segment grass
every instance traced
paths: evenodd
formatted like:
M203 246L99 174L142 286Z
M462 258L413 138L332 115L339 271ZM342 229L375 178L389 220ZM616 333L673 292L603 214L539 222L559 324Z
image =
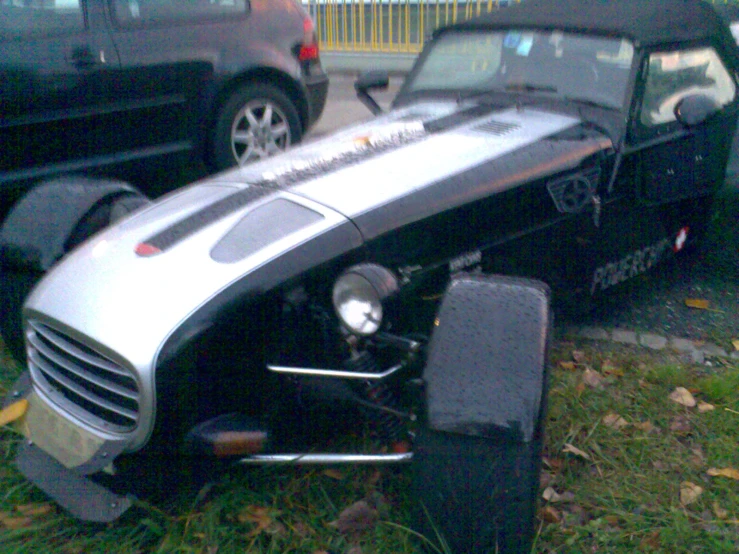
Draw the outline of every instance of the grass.
M674 353L562 338L554 343L550 364L552 373L541 492L550 487L560 498L540 503L535 553L638 553L731 553L739 551L739 482L729 477L709 477L708 468L739 468L739 396L739 366L734 362L711 360L712 365L695 365ZM419 541L410 528L409 470L401 468L346 467L338 468L240 468L226 474L197 502L188 496L166 505L142 503L111 525L85 525L66 516L15 471L11 464L16 437L4 429L0 435L0 553L205 553L410 553L419 552ZM338 531L335 522L343 510L360 499L376 499L380 520L354 536ZM668 398L677 386L689 389L697 400L714 405L714 410L702 412L676 403ZM681 500L681 489L687 481L703 488L692 504ZM2 383L6 389L19 369L4 358ZM614 414L622 418L619 429L604 417ZM582 454L565 452L565 444L577 448Z

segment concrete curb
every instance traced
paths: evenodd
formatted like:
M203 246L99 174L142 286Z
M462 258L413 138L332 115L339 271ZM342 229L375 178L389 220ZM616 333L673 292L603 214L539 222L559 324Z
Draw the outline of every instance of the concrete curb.
M608 329L600 327L586 326L582 327L568 327L561 332L562 338L578 338L608 341L656 350L670 349L676 352L690 355L694 363L702 364L706 362L706 357L723 358L739 360L739 351L730 352L716 344L684 338L664 336L652 333L641 333L620 329Z

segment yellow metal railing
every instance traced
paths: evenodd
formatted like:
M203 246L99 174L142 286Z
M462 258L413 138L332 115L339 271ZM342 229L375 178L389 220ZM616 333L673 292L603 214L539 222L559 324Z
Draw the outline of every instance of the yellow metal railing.
M512 0L304 0L306 6L314 19L321 49L331 51L373 52L384 53L416 53L421 50L425 38L437 27L472 17L499 8Z

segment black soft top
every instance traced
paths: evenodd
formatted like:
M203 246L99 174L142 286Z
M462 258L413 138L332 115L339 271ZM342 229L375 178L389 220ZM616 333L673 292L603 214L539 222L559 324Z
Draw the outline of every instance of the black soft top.
M531 27L569 31L583 31L628 38L638 45L649 45L690 41L711 38L714 43L723 44L722 49L737 49L726 22L708 3L701 0L523 0L518 4L497 10L470 20L453 25L452 28ZM732 55L734 64L739 60L739 50Z

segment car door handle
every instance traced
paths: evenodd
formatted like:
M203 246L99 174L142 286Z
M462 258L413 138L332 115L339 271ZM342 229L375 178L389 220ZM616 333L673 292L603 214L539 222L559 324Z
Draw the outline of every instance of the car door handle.
M70 53L66 56L69 63L79 69L87 69L96 65L102 61L104 62L104 55L101 51L101 60L97 59L88 45L80 45L74 47Z

